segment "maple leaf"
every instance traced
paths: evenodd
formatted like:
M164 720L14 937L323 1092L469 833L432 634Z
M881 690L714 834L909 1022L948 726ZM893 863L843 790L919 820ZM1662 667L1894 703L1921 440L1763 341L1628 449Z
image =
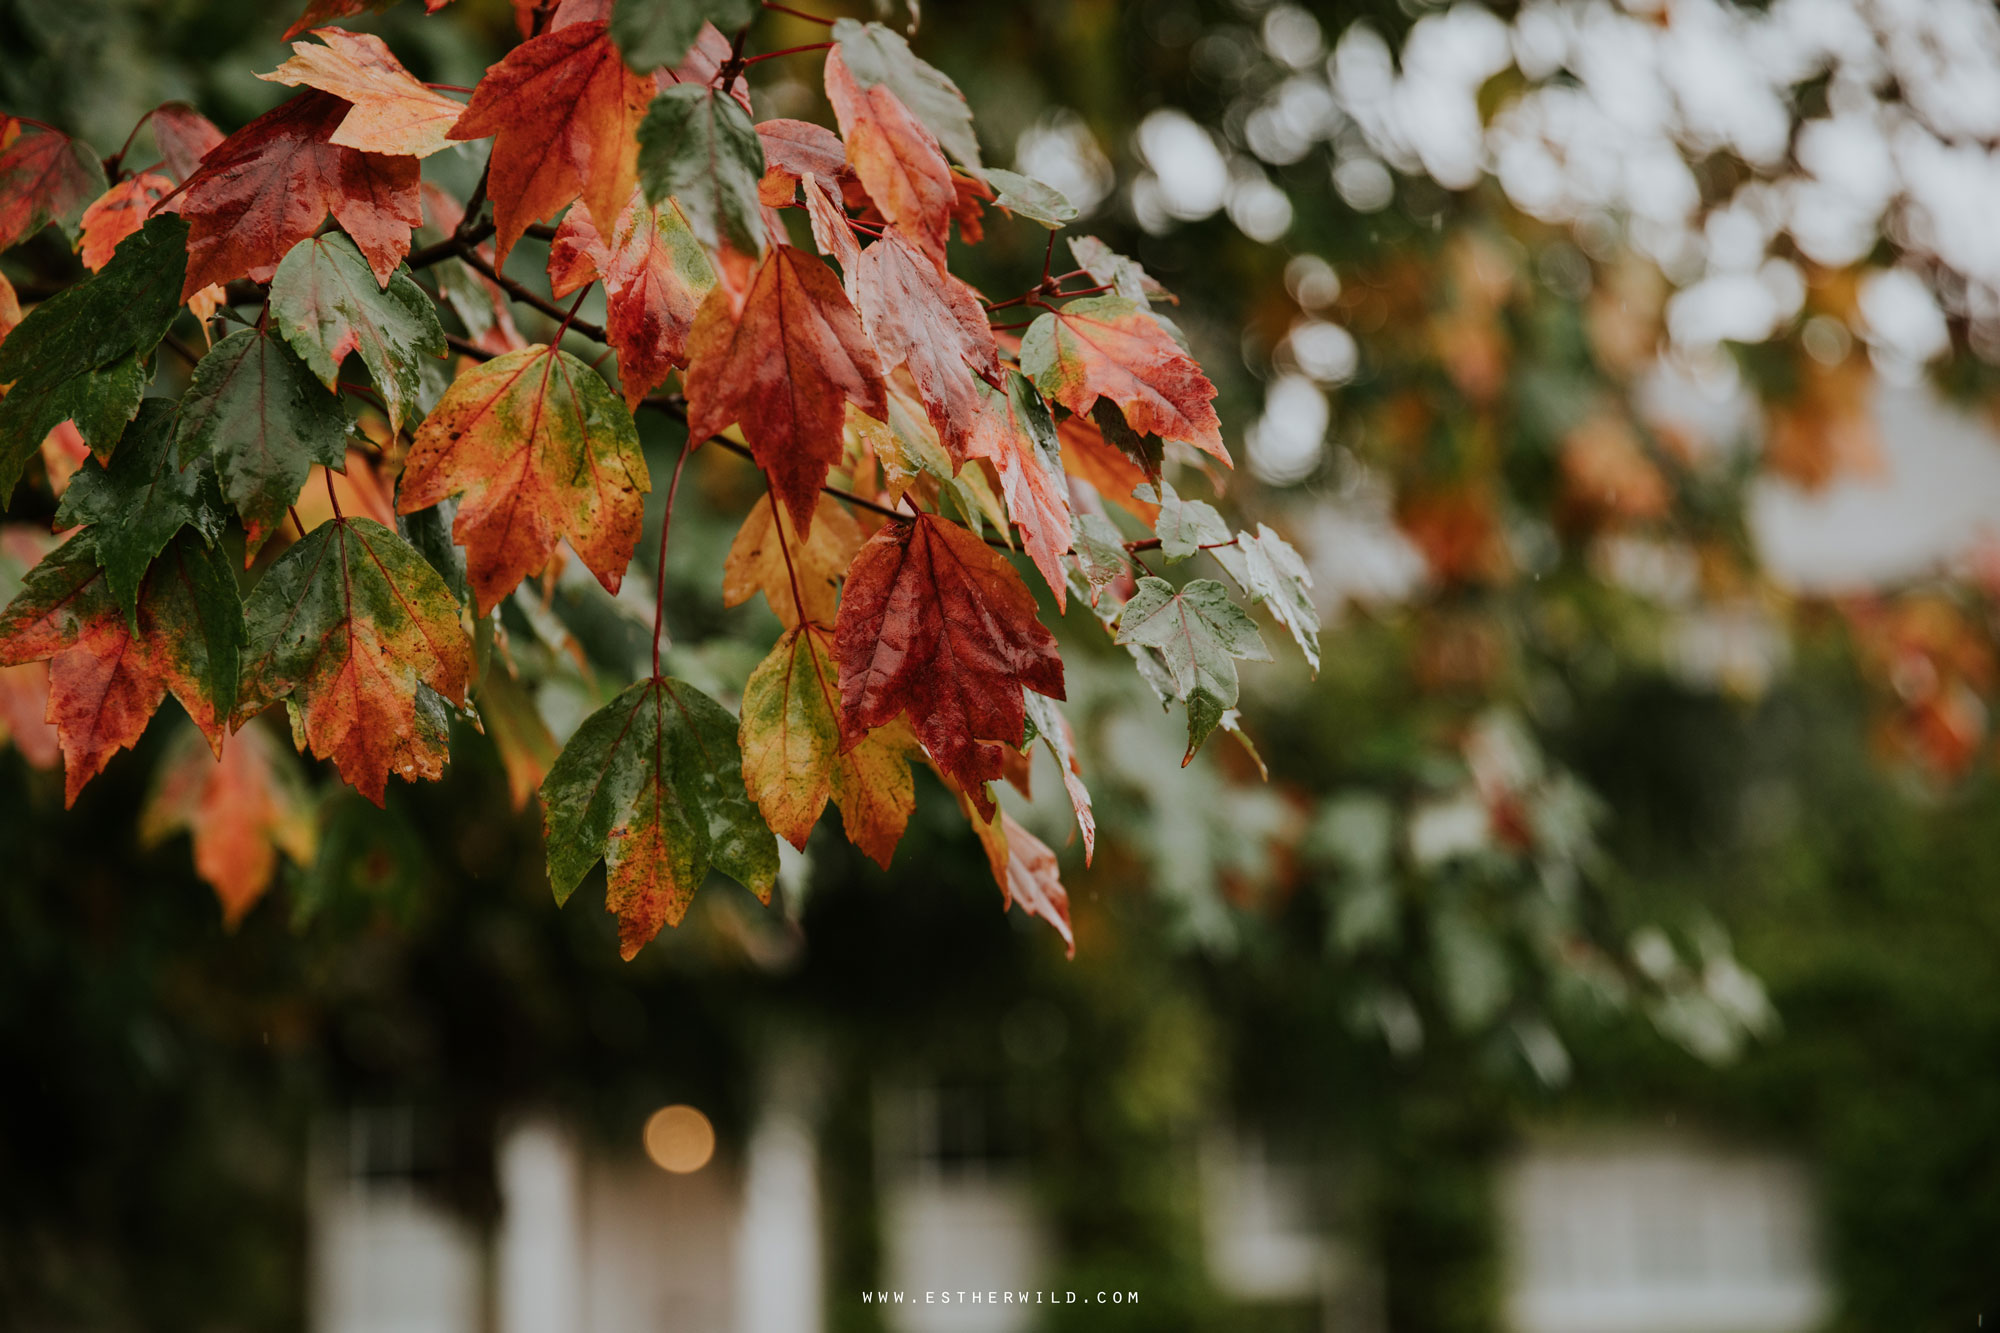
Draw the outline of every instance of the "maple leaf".
M1266 524L1260 523L1255 537L1239 533L1234 546L1219 546L1210 552L1245 593L1265 605L1272 615L1293 635L1315 674L1320 666L1319 632L1321 620L1308 592L1313 583L1311 573L1292 545Z
M824 127L807 121L778 118L758 123L754 129L760 141L765 167L759 190L761 201L774 208L794 202L796 187L809 175L838 186L857 179L846 159L846 149L838 137Z
M497 255L501 263L528 226L582 197L594 217L615 217L628 200L637 181L635 132L651 98L653 83L629 70L601 20L568 24L526 40L486 72L449 137L458 141L495 137L489 165L489 191L494 201Z
M1019 750L1025 733L1024 689L1062 699L1063 671L1052 634L1036 620L1033 597L1011 565L968 530L926 513L911 521L891 520L863 547L850 568L836 624L844 730L851 746L871 730L907 712L916 735L942 770L972 793L980 809L990 815L992 804L982 785L1002 773L1005 746Z
M884 217L917 239L936 264L942 268L946 235L956 200L952 174L935 137L917 119L886 83L864 87L854 78L837 47L825 60L824 83L846 144L848 158L871 199Z
M313 463L338 468L345 458L349 424L338 399L317 382L310 370L273 330L241 329L223 339L198 363L180 409L178 451L185 478L206 474L207 467L188 467L198 460L212 460L224 493L241 517L246 531L246 565L282 523L308 479Z
M404 466L398 509L405 515L463 492L453 529L454 538L467 549L468 572L480 615L485 615L527 576L543 569L564 537L607 591L616 592L638 541L650 482L631 414L590 366L558 348L536 345L492 359L461 374L421 425Z
M1055 426L1046 404L1025 377L1010 371L1005 396L985 390L985 411L994 428L979 433L972 442L972 455L989 459L998 473L1010 518L1022 533L1023 546L1054 592L1059 611L1066 609L1063 558L1071 546L1071 512Z
M246 719L282 700L295 709L295 730L316 755L333 761L343 778L378 806L383 804L387 776L437 778L448 756L445 715L436 698L463 708L473 662L470 642L459 621L459 607L440 575L403 539L373 520L349 517L326 522L307 533L264 574L243 608L249 639L238 717Z
M632 68L642 71L679 64L684 60L707 24L731 32L747 27L759 12L756 0L625 0L612 11L612 35Z
M715 702L683 682L656 676L636 683L580 725L542 784L549 875L558 903L565 902L589 869L602 858L607 868L606 909L618 915L621 955L629 960L666 925L678 925L711 866L719 868L768 902L778 867L776 841L747 794L742 774L737 720Z
M762 260L737 315L724 287L718 286L703 304L690 339L686 381L690 438L698 443L737 423L757 463L764 470L801 531L809 531L820 488L841 454L846 403L880 420L887 410L877 357L832 272L819 259L787 245L777 245Z
M97 533L88 529L53 552L28 574L21 592L0 616L0 667L50 660L48 719L55 724L65 759L66 804L73 805L78 794L118 750L134 745L170 689L213 746L220 746L237 695L237 665L244 627L235 578L220 550L209 550L192 532L177 535L150 569L139 592L137 616L129 620L98 562Z
M421 223L419 163L414 158L362 152L330 141L349 111L349 103L327 93L308 91L263 114L210 150L171 207L189 220L188 265L182 300L203 288L245 276L267 282L290 250L317 230L330 211L366 257L379 285L386 285L400 258L408 251L412 229Z
M282 40L288 41L333 19L348 17L368 11L382 11L394 4L396 0L310 0L306 10L282 35ZM435 13L444 8L452 0L425 0L426 13Z
M914 787L906 756L917 744L907 724L899 719L869 732L851 746L844 746L839 714L836 654L832 635L820 625L789 628L743 689L741 740L745 783L772 830L802 850L829 797L840 808L847 839L886 870L914 807Z
M173 191L174 183L165 176L153 173L140 173L113 186L84 210L80 225L82 241L80 255L86 268L94 272L101 270L112 257L118 244L127 236L140 229L155 204Z
M956 463L972 454L985 409L974 375L999 388L1007 382L1000 375L997 345L980 302L961 281L944 274L897 228L891 227L881 240L861 252L856 277L861 318L887 369L906 366L940 438Z
M9 143L0 142L0 251L13 247L53 222L74 237L86 206L105 192L106 182L100 163L87 144L41 126L28 125Z
M300 866L313 864L319 836L310 800L296 760L261 727L248 726L224 740L219 755L209 752L197 730L184 728L162 760L138 826L140 841L150 847L183 830L191 835L196 873L216 892L226 926L233 928L270 887L282 854Z
M725 561L723 589L725 605L740 605L762 590L774 614L788 628L796 628L802 619L830 627L836 620L840 582L864 540L860 526L841 504L822 495L808 536L800 538L787 510L774 507L768 494L756 502L733 541Z
M1108 442L1099 427L1086 418L1068 414L1057 426L1066 476L1087 482L1106 501L1118 505L1150 527L1158 519L1159 505L1134 497L1133 491L1148 482L1147 473L1125 453Z
M1171 564L1186 560L1205 548L1217 548L1232 540L1231 531L1220 513L1207 503L1196 500L1183 500L1171 485L1162 481L1139 491L1139 497L1158 504L1158 512L1154 526L1164 560Z
M970 109L958 87L948 76L912 53L905 38L879 22L862 23L845 18L837 20L831 29L841 61L857 84L864 88L887 87L954 159L977 174L981 171L981 161Z
M271 311L284 338L329 391L337 386L341 364L350 351L358 353L383 401L393 431L417 413L422 373L417 357L443 358L447 352L446 339L433 302L404 269L393 272L383 284L350 238L323 234L300 242L284 257L271 281Z
M1212 405L1216 390L1197 364L1148 310L1120 296L1083 297L1038 317L1022 339L1019 363L1043 394L1077 414L1088 414L1100 398L1113 402L1132 431L1190 443L1227 464L1231 462L1219 432L1220 423Z
M1137 592L1121 611L1116 642L1155 649L1161 654L1176 695L1186 704L1190 742L1182 766L1190 762L1202 742L1237 702L1239 685L1235 660L1272 660L1251 617L1232 602L1222 584L1213 580L1192 580L1177 591L1163 579L1148 577L1139 580Z
M715 284L713 267L684 217L670 199L653 207L637 191L606 239L585 204L572 205L551 246L549 264L552 292L560 299L600 276L606 288L606 336L617 353L620 384L627 405L635 410L642 399L666 379L671 369L686 364L688 337L704 294Z
M312 31L325 45L295 42L293 57L259 79L291 86L313 88L353 104L327 141L335 145L373 153L425 157L450 147L448 133L465 109L460 103L428 88L411 75L379 37L323 26Z
M225 140L225 136L208 118L186 103L168 101L150 112L150 125L167 175L178 182L186 180L196 171L204 155Z
M764 247L764 226L760 210L759 183L765 171L762 143L748 115L736 101L712 88L681 83L662 90L639 127L639 173L647 198L659 203L675 198L699 236L711 246L724 244L751 256Z
M1019 905L1027 915L1043 918L1065 941L1067 956L1074 959L1075 945L1066 890L1060 882L1057 854L1003 809L976 810L962 789L957 795L987 856L990 869L1002 892L1004 909Z
M13 386L0 402L0 503L10 496L26 463L52 429L71 420L100 457L108 457L139 406L148 374L140 362L157 347L178 311L188 227L180 218L157 217L121 244L105 268L37 306L0 344L0 382Z
M987 184L993 189L992 203L1011 214L1037 222L1051 230L1058 229L1078 216L1079 210L1062 192L1039 180L1004 169L988 168L984 173ZM965 219L961 213L961 236L968 241L977 239L976 235L967 231Z
M1067 243L1078 265L1099 285L1112 288L1114 294L1148 309L1153 300L1173 301L1171 294L1135 261L1110 249L1104 242L1093 236L1072 236Z
M176 413L173 404L163 399L146 399L109 465L88 459L67 488L55 519L59 529L90 523L95 531L95 551L112 594L130 617L136 618L138 593L150 565L183 526L192 527L207 546L221 538L226 518L214 475L205 465L182 470L174 465L173 437Z

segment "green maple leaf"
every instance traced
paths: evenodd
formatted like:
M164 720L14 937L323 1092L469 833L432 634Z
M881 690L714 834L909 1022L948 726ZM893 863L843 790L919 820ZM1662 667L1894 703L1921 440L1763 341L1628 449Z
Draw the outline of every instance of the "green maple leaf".
M1152 488L1140 487L1136 492L1141 499L1159 503L1160 511L1154 526L1161 543L1161 551L1167 563L1176 563L1191 557L1204 547L1218 547L1231 540L1231 532L1221 514L1207 503L1196 500L1182 500L1171 485L1162 481Z
M0 382L13 385L0 404L0 503L10 497L25 465L51 429L69 419L100 458L108 458L140 405L148 375L141 362L157 347L178 312L186 262L187 223L175 215L163 215L123 241L103 269L37 306L0 345Z
M433 302L403 268L396 269L385 288L379 285L366 259L346 235L329 233L298 242L281 261L271 283L271 309L281 334L329 391L338 384L340 364L350 352L358 352L383 400L393 429L400 430L404 422L420 415L421 357L443 358L449 348Z
M607 908L618 915L622 955L629 960L667 924L678 924L711 867L720 868L767 901L779 866L775 839L745 789L736 717L682 681L655 677L636 683L581 724L542 783L549 876L558 901L563 903L598 859L608 866Z
M338 399L320 385L297 355L270 331L243 329L224 338L198 364L181 408L177 450L183 465L211 457L225 494L241 516L248 535L248 553L254 554L282 521L308 479L313 462L337 468L343 464L349 424Z
M672 67L682 63L706 22L711 22L724 34L746 27L759 12L756 0L623 0L612 13L611 34L630 68L644 74L663 66Z
M1240 535L1234 547L1215 547L1211 552L1248 596L1262 602L1270 612L1295 638L1316 674L1320 664L1319 633L1320 616L1309 595L1312 578L1302 559L1286 540L1267 525L1260 523L1256 536Z
M153 560L183 526L193 526L206 545L213 545L226 527L226 516L214 475L205 465L183 469L174 466L172 445L175 411L173 403L158 398L145 400L109 465L88 459L65 492L55 520L59 528L90 524L98 560L106 573L109 590L130 618L136 618L139 589Z
M724 240L747 255L761 252L765 243L757 188L765 168L764 148L748 115L732 97L692 83L674 85L656 97L639 129L638 173L647 199L655 204L672 195L691 226L706 244Z
M1176 592L1164 579L1150 577L1139 580L1137 591L1120 614L1118 643L1157 649L1178 697L1186 704L1189 726L1189 747L1183 761L1184 767L1226 713L1237 704L1239 685L1235 660L1272 660L1255 624L1246 612L1232 602L1222 584L1214 580L1193 580Z
M343 778L381 806L389 773L408 778L440 776L448 754L445 711L437 699L463 708L473 667L472 645L459 620L459 605L442 578L410 543L371 519L345 518L323 524L307 534L267 571L244 606L249 641L238 713L244 719L281 700L292 707L295 737L338 768Z

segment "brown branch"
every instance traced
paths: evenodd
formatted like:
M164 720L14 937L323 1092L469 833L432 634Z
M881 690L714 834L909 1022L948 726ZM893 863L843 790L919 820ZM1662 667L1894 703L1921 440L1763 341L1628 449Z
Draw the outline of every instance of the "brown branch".
M603 328L595 324L571 318L571 312L540 296L522 284L504 274L477 252L474 246L460 242L459 256L470 266L491 280L513 299L534 309L559 322L567 321L568 328L592 341L608 345L608 338Z

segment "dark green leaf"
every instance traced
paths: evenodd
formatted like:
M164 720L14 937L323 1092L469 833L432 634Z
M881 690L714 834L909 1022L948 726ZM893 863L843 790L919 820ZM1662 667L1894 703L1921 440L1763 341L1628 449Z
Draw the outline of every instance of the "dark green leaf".
M737 718L682 681L654 677L633 685L581 724L542 784L549 874L558 901L564 901L600 858L608 865L607 908L620 916L621 952L629 959L665 925L678 924L712 865L724 871L767 900L778 867L776 840L749 797L742 777Z
M254 553L283 521L316 463L338 468L344 461L348 424L338 399L321 387L295 353L270 331L242 329L222 340L198 363L182 406L177 448L183 465L211 458L225 493L243 519L250 552Z
M0 382L14 386L0 403L0 504L10 497L25 465L51 429L71 419L100 458L108 458L139 405L147 375L141 364L165 335L180 307L179 294L186 267L187 224L176 215L161 215L122 242L107 266L40 305L0 344Z
M183 526L193 526L206 544L212 545L223 533L227 518L214 476L206 464L182 470L174 465L172 446L175 410L171 401L146 399L109 465L90 458L73 478L57 512L57 526L92 525L98 559L106 573L109 589L131 620L136 616L139 588L152 561Z

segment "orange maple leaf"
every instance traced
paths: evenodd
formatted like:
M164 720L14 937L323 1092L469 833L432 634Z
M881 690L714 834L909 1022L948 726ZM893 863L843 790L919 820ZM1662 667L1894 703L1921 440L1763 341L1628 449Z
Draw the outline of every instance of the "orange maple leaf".
M457 141L494 137L488 188L495 205L496 249L501 262L528 226L581 197L595 218L615 218L636 189L637 128L652 98L654 81L631 72L608 35L607 22L573 23L526 40L488 70L449 136Z

